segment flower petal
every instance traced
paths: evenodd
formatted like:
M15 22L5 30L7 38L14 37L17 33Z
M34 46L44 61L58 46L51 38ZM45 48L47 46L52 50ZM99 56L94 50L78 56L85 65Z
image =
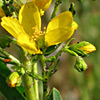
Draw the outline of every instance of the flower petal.
M19 34L24 32L23 28L20 24L18 20L16 18L8 17L4 17L0 19L2 20L1 25L1 26L7 30L13 37L17 38L17 37Z
M24 29L27 34L32 35L34 31L32 28L36 26L40 31L41 27L41 19L39 11L36 5L31 2L27 3L21 7L20 11L19 12L19 21L21 25L22 25Z
M60 43L68 40L73 34L72 30L71 29L70 30L68 26L66 29L62 28L56 29L48 32L46 36L45 37L45 41L47 42L47 46L56 45Z
M67 12L64 12L52 19L49 23L47 27L47 29L45 37L45 41L47 42L48 46L59 44L59 43L67 41L73 34L75 29L78 27L74 26L77 24L75 22L72 26L73 21L73 17L71 12L69 11L65 11Z
M38 7L39 8L45 10L47 10L49 7L52 1L53 0L32 0Z
M36 44L33 40L29 39L32 37L28 37L30 36L24 33L23 35L23 33L19 35L18 38L17 43L26 51L32 54L40 54L43 53L39 50L41 49L38 49Z
M72 26L73 32L78 28L78 24L74 21L73 20Z

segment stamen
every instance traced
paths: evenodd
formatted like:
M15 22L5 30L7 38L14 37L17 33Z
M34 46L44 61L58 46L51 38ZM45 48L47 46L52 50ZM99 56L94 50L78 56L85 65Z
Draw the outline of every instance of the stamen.
M31 28L34 30L33 35L30 40L31 41L37 41L41 38L40 37L44 35L45 34L41 31L35 26L36 27Z
M46 33L46 27L44 27L44 31L42 32Z

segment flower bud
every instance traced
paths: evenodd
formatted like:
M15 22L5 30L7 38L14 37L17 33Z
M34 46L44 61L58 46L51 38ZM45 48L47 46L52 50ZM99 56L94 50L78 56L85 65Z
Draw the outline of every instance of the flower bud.
M78 55L83 57L88 55L90 53L95 51L96 49L96 47L88 42L84 41L74 44L71 45L71 47L70 45L68 49L73 51L77 53Z
M51 62L52 62L57 58L55 56L51 56L51 57L46 59L46 61Z
M6 80L6 81L8 84L8 86L13 87L20 86L22 81L21 80L21 76L16 72L11 73L10 75Z
M82 50L87 53L87 54L95 51L96 49L94 45L90 44L83 46L78 49Z
M87 69L87 65L82 57L78 56L76 59L76 62L74 67L80 72L85 71Z

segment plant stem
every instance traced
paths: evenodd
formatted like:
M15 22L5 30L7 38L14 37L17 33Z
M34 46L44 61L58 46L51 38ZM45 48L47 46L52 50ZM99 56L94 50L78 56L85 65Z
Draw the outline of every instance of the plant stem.
M51 19L55 17L58 10L59 6L62 2L62 0L56 0L54 9L52 14Z
M36 97L36 100L39 100L39 96L38 87L38 80L34 79L34 85ZM33 67L33 76L35 72L36 75L37 73L38 75L38 67L37 62L36 62Z
M30 76L26 73L29 72L31 73L33 69L33 65L31 61L31 57L27 55L29 54L25 53L21 48L20 52L21 50L21 57L22 63L26 72L23 76L22 78L24 87L27 100L36 100L36 97L34 85L33 77Z
M0 53L1 53L6 57L9 59L11 59L11 61L9 63L18 65L19 67L21 65L20 61L16 58L10 54L5 51L0 47ZM3 61L3 59L0 60Z
M55 65L56 64L56 62L59 63L59 61L57 60L58 58L61 54L62 53L62 49L56 55L55 57L57 58L52 62L51 65L49 66L49 72L47 74L48 79L52 75L52 71L57 69L57 65ZM58 62L57 61L58 61Z
M35 90L33 80L33 78L28 75L27 74L27 73L23 75L23 82L26 96L27 100L36 100ZM31 72L32 70L32 66L30 61L23 61L25 62L24 65L25 70L27 70Z
M43 100L45 100L47 96L48 90L47 92L48 85L47 84L48 82L46 78L45 81L43 83Z
M48 92L47 91L47 86L48 88L47 83L48 83L47 74L46 67L44 54L43 56L42 54L41 58L42 68L43 66L42 70L43 68L42 72L42 76L44 80L43 83L43 100L45 100Z

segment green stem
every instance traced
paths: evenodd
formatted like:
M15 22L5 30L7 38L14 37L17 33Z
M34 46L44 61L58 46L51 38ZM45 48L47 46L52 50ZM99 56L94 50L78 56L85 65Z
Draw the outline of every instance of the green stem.
M47 92L48 85L47 84L48 82L45 78L45 81L43 83L43 100L45 100L47 96L48 90Z
M75 40L75 38L71 38L65 45L65 46L63 47L68 48L68 46L70 43L71 42L74 40Z
M36 100L39 100L39 96L38 85L38 80L34 79L34 85L36 97ZM36 75L37 73L38 75L38 66L36 62L33 67L33 76L35 72Z
M45 100L47 96L47 92L48 94L47 90L47 86L48 88L47 83L48 83L47 74L46 67L44 54L43 56L42 54L41 58L42 68L43 66L42 71L42 76L44 80L43 83L43 100Z
M35 73L27 72L27 74L37 80L44 81L44 79L36 73L34 72Z
M21 50L21 57L22 63L26 72L23 76L22 78L25 92L27 100L36 100L36 97L34 85L33 77L30 76L26 73L29 72L31 73L33 69L33 65L31 61L31 57L21 49L20 52Z
M5 51L0 47L0 53L1 53L6 57L9 59L11 59L11 61L9 63L15 64L19 66L21 65L20 61L13 56L8 53Z
M58 10L59 6L62 2L62 0L56 0L54 9L52 14L51 19L55 17Z
M23 75L23 82L26 96L27 100L36 100L36 97L34 85L33 78L28 75L27 74L27 73ZM31 72L32 70L32 66L30 61L23 61L25 62L24 65L25 70L27 70Z
M56 58L51 64L49 68L49 72L47 74L48 79L52 74L52 70L56 70L57 69L57 65L55 65L58 60L57 60L60 55L61 55L62 51L62 49L56 54L55 58L56 56Z

